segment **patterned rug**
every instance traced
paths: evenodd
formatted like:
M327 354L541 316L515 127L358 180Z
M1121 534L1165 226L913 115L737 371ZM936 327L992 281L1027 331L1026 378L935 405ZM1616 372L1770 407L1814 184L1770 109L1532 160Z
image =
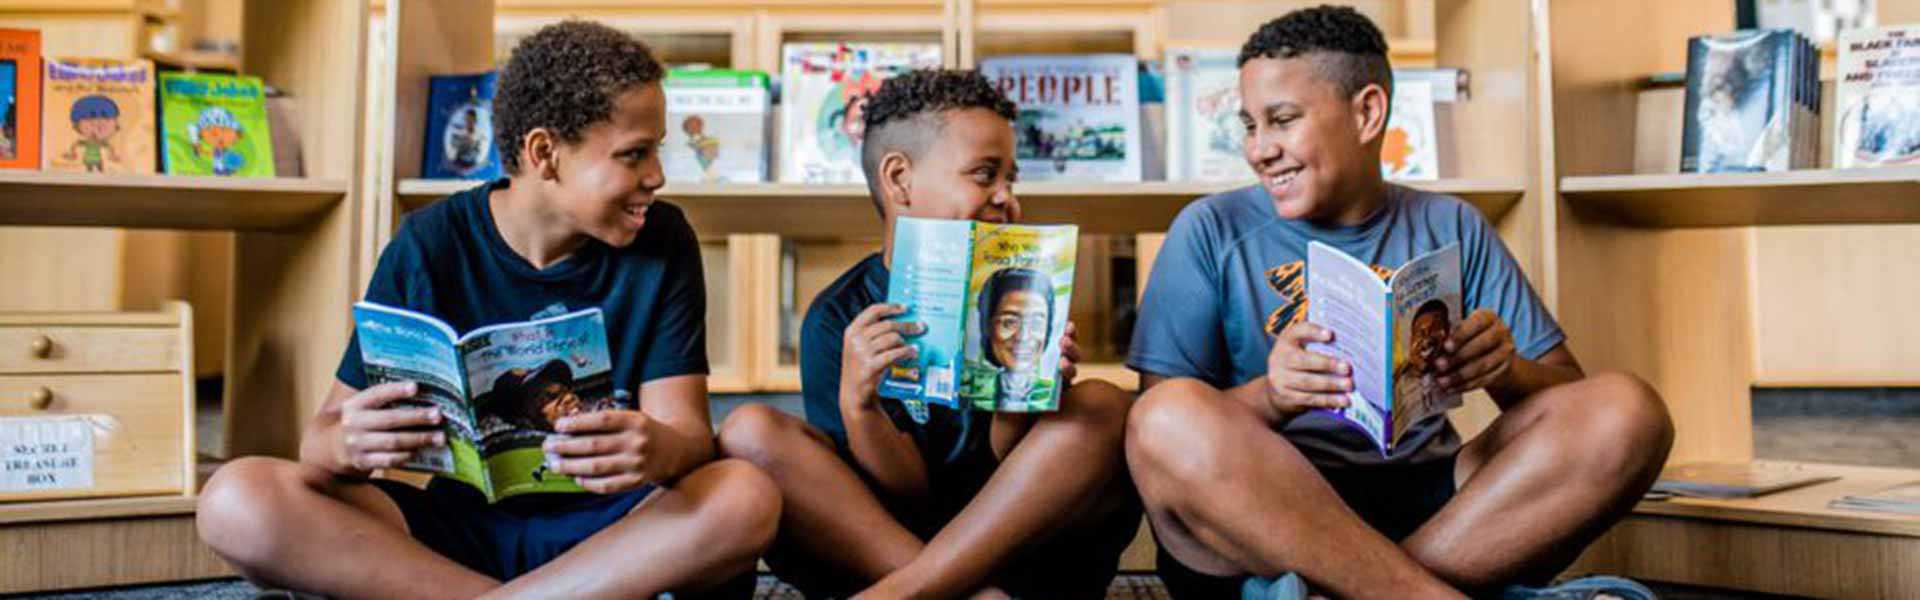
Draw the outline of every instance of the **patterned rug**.
M259 589L242 580L217 580L211 581L92 590L53 594L0 596L0 598L29 598L44 600L251 600ZM1148 576L1124 575L1116 578L1107 595L1109 600L1168 600L1168 596L1157 577ZM762 576L755 594L755 600L806 600L801 593L769 576Z

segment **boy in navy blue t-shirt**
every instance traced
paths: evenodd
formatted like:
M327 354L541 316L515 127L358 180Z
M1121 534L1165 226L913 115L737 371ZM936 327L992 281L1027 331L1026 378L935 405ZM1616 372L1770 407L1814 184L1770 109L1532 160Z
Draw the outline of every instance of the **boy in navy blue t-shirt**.
M644 45L606 26L570 21L544 28L519 44L500 77L492 116L502 163L511 177L462 192L410 215L381 256L365 296L371 301L435 315L460 331L594 307L604 310L615 387L636 397L638 407L561 417L545 447L552 472L571 476L592 494L536 494L509 498L494 506L465 484L436 478L425 490L367 476L376 469L398 467L415 449L446 444L438 410L395 404L416 394L414 383L367 386L356 339L344 352L333 391L303 436L299 462L259 457L236 460L218 471L201 494L198 519L202 538L250 579L341 598L470 598L479 596L648 597L671 590L736 592L772 538L779 514L779 492L764 474L744 461L718 461L707 410L703 280L697 239L680 210L653 197L664 182L658 152L664 133L663 71Z
M863 165L870 193L882 217L883 250L850 269L816 298L803 321L800 359L806 422L759 404L738 410L721 426L722 451L758 463L777 481L784 498L782 533L767 561L777 575L814 597L917 598L1104 598L1121 553L1137 531L1141 513L1121 462L1120 444L1131 395L1104 381L1079 381L1064 392L1060 412L1034 415L949 410L933 405L924 423L910 418L898 402L875 396L884 367L914 351L903 339L921 331L919 323L891 319L903 308L885 303L893 222L900 216L1014 222L1022 213L1011 188L1015 179L1014 106L984 78L972 71L931 70L908 73L886 81L866 104ZM1069 323L1062 346L1066 363L1078 358Z

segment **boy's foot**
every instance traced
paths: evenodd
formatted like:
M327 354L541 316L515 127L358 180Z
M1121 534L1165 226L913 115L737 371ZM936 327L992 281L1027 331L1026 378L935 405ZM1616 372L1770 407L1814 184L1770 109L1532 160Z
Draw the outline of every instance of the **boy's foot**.
M1588 576L1541 588L1532 588L1521 586L1510 586L1503 593L1502 600L1657 600L1657 596L1645 586L1632 580L1615 576Z
M1309 600L1308 590L1304 580L1294 573L1286 573L1276 578L1270 579L1255 577L1247 578L1242 587L1242 600Z

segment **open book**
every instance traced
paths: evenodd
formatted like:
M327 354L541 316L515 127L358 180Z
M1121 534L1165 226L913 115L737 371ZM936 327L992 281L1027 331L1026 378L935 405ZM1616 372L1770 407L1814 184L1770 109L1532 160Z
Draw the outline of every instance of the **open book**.
M1077 226L1036 226L900 217L896 222L887 301L908 308L897 320L914 320L926 325L924 333L908 339L918 347L918 358L889 367L879 387L879 395L903 401L914 418L924 420L926 402L956 408L963 404L991 411L1029 412L1058 410L1062 383L1059 379L1062 340L1070 305L1077 245Z
M419 451L405 467L434 473L473 485L491 501L529 492L584 492L570 477L547 471L542 442L554 432L553 423L564 416L633 404L627 394L614 391L604 317L598 307L527 322L497 324L459 335L444 322L426 314L360 301L353 310L363 364L370 385L411 380L420 385L416 403L441 409L448 445Z
M1443 345L1462 316L1461 273L1458 244L1451 244L1413 259L1389 276L1331 246L1316 241L1309 243L1307 277L1308 321L1335 332L1332 344L1309 344L1309 349L1344 361L1352 367L1353 390L1348 394L1348 408L1329 411L1363 431L1386 456L1412 424L1460 405L1460 395L1447 392L1436 383L1433 362L1446 354Z

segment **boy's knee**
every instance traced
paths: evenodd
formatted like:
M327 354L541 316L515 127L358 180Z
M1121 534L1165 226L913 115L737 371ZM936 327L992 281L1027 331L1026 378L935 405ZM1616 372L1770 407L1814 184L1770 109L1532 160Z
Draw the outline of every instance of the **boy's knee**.
M796 437L806 435L798 419L770 405L755 403L738 407L723 421L719 430L718 441L721 452L726 456L741 459L763 468L767 468L782 455L778 447Z
M724 541L741 556L757 556L770 545L778 529L782 506L780 493L774 481L755 465L740 459L720 459L703 468L700 475L709 480L708 492L700 503L699 509L710 523L724 524L730 535Z
M197 501L196 524L201 540L226 558L245 565L267 560L278 535L276 514L292 495L305 485L300 480L299 465L285 460L261 457L244 457L233 461L218 469L203 487Z
M1574 400L1587 408L1582 416L1585 426L1607 438L1620 441L1632 441L1642 445L1664 447L1670 445L1673 435L1673 424L1664 402L1653 387L1638 377L1626 373L1610 372L1593 376L1580 383L1586 391Z
M1144 393L1133 406L1128 417L1126 431L1126 450L1130 464L1137 466L1133 475L1137 478L1142 475L1138 468L1141 464L1164 465L1171 467L1165 471L1204 476L1209 456L1219 441L1219 426L1224 417L1220 403L1227 401L1217 389L1206 383L1195 379L1173 379L1161 383Z
M1075 383L1068 388L1062 407L1063 414L1109 428L1116 432L1122 431L1133 403L1133 395L1105 380L1093 379Z

